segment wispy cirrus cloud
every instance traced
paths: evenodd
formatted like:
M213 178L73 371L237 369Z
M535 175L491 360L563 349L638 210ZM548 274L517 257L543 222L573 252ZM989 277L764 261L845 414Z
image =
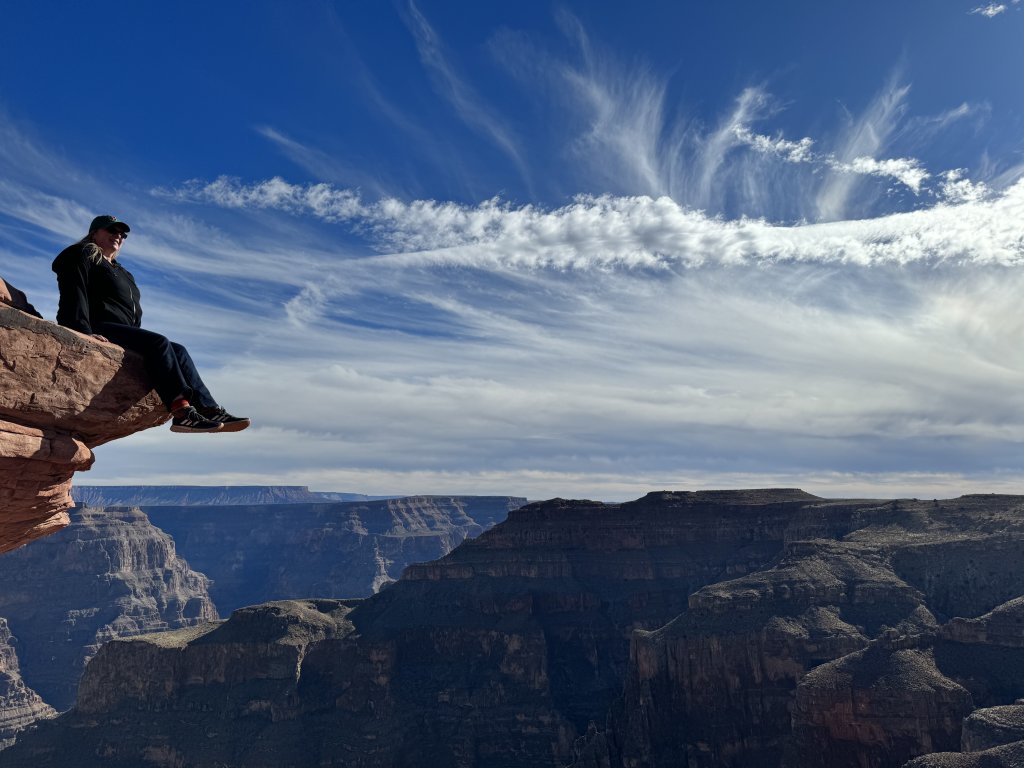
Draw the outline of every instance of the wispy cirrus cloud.
M623 64L593 41L577 18L563 11L558 17L565 36L573 42L577 57L555 57L523 36L505 32L491 41L495 56L511 75L556 106L572 104L579 129L566 144L575 163L567 172L580 178L583 187L594 184L629 195L669 196L684 205L733 218L743 216L787 220L832 221L878 214L894 190L883 182L894 181L916 199L926 194L941 195L945 187L918 158L888 154L895 141L915 134L932 136L979 111L966 103L933 117L909 116L909 88L896 71L860 114L845 113L846 127L834 136L791 138L757 129L784 109L763 86L745 87L716 123L700 123L668 105L669 80L637 62ZM780 163L792 167L784 196L772 188L779 183Z
M527 185L531 184L530 175L517 141L503 120L488 107L465 78L461 76L445 51L443 41L413 0L409 0L408 7L409 28L412 33L423 64L431 74L436 88L452 105L466 124L486 136L514 162Z

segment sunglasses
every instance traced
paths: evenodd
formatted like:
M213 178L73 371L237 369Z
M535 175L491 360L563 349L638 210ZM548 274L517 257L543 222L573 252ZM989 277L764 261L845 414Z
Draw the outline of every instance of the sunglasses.
M122 229L115 227L109 227L104 230L114 236L118 236L123 240L127 238L128 234Z

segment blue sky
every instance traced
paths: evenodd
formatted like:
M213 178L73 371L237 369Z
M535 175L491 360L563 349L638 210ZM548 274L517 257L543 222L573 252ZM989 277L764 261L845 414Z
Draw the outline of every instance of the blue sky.
M849 3L518 2L256 2L19 3L5 10L5 44L0 51L0 271L52 319L58 297L49 261L99 213L115 213L134 228L120 256L142 287L146 325L187 344L221 402L254 418L254 428L233 436L193 437L152 430L101 448L84 483L305 484L315 489L374 493L484 493L625 499L656 490L792 485L823 495L947 497L970 491L1024 492L1024 170L1024 4L920 0Z

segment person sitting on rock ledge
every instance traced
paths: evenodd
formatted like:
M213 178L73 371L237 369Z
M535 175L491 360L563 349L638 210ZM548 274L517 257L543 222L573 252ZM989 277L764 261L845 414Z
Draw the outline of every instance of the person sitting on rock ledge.
M130 230L127 224L110 215L101 215L93 219L87 235L78 242L64 249L53 261L52 268L57 276L59 299L57 318L59 324L104 342L110 342L141 354L156 391L172 415L171 431L184 433L233 432L243 430L251 424L248 418L234 416L218 405L203 382L186 348L157 333L141 328L140 292L131 273L118 263L117 256Z

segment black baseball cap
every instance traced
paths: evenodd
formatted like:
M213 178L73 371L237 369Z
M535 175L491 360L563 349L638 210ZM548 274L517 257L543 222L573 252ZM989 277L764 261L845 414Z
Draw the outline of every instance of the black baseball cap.
M126 233L130 232L130 227L124 222L118 220L115 216L109 215L101 215L94 218L89 228L90 235L101 229L117 228Z

